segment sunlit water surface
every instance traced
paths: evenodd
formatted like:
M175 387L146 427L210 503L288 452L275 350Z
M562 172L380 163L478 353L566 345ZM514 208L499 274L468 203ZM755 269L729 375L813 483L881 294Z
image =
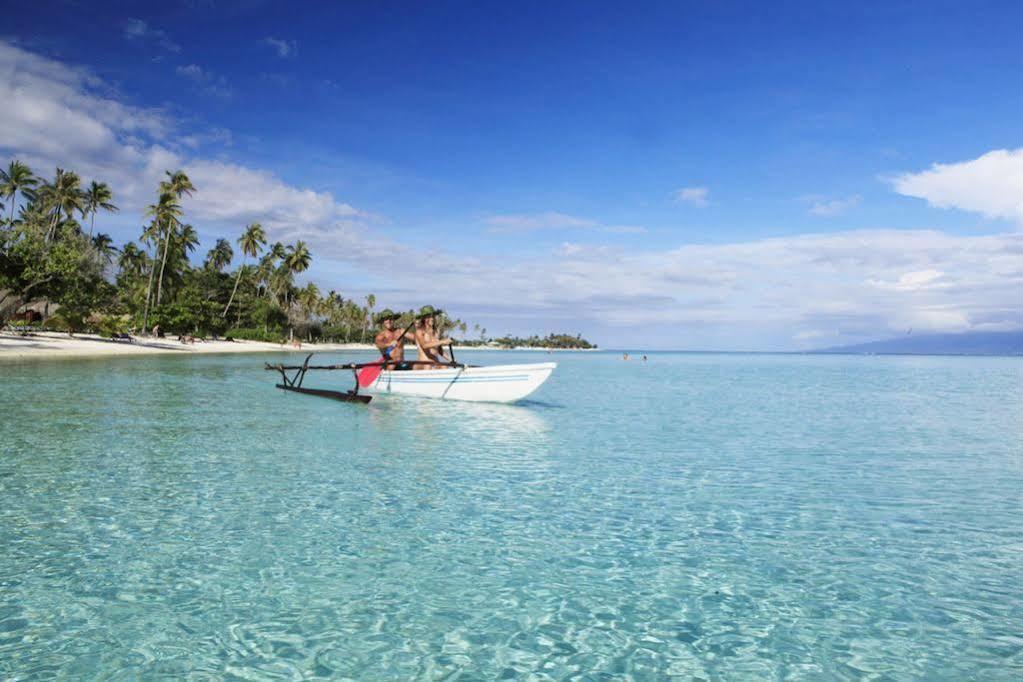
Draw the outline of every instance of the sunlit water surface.
M652 354L647 363L607 354L558 354L555 375L529 402L511 407L383 397L364 407L277 391L259 356L160 358L0 364L0 678L170 678L549 679L765 678L1012 679L1023 675L1023 359ZM471 360L490 363L547 360L547 355L478 353Z

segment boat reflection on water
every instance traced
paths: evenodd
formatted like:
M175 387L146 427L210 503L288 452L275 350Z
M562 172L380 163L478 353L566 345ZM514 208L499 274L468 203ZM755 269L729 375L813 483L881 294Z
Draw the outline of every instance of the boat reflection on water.
M542 413L547 407L537 404L527 405L446 401L394 396L369 406L372 421L380 428L394 432L394 419L401 422L401 433L414 439L416 449L441 449L461 457L468 466L499 466L504 469L522 466L533 468L548 459L551 443L551 421Z

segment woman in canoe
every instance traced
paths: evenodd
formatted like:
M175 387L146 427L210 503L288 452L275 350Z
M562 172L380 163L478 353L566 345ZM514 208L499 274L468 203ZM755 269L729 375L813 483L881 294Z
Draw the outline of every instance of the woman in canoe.
M449 364L450 360L443 352L442 347L453 343L451 338L438 338L435 326L435 318L444 312L427 305L421 309L416 319L415 340L418 350L418 359L421 363L426 362ZM435 369L442 369L441 364L415 364L414 369L418 370Z

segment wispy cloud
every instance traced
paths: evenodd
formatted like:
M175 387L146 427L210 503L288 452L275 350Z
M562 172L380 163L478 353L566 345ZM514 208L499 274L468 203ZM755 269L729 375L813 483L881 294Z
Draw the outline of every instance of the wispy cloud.
M896 191L901 194L926 200L930 205L941 208L954 208L979 213L987 217L1008 219L1016 221L1023 225L1023 147L1012 151L1004 149L990 151L975 159L951 164L935 163L930 169L915 173L905 173L890 180Z
M918 291L926 289L934 289L948 287L951 283L944 280L945 273L940 270L929 269L925 270L906 272L893 281L887 280L869 279L868 283L880 289L896 291Z
M557 212L548 212L536 214L520 214L498 215L488 217L485 221L492 232L526 232L542 230L571 229L588 229L596 227L597 223L591 220Z
M541 213L531 214L516 214L496 215L486 218L484 222L492 233L516 233L540 231L573 230L588 230L616 234L634 234L645 233L646 229L640 226L624 225L606 225L594 220L554 211Z
M168 36L163 30L150 27L145 21L135 18L129 18L124 23L122 27L124 37L128 40L154 44L169 52L177 53L181 51L181 47Z
M811 204L808 210L810 214L821 217L835 217L843 214L861 203L861 197L857 195L841 198L830 198L817 195L809 195L801 198L806 202Z
M287 40L270 37L266 37L259 42L262 44L271 47L277 54L281 58L285 58L294 57L297 52L297 42L292 40Z
M676 202L688 204L697 207L706 207L709 203L709 188L700 186L702 187L684 187L675 191L672 195Z
M233 96L233 91L228 85L226 78L215 74L194 63L176 67L175 72L180 76L196 84L204 94L226 99Z

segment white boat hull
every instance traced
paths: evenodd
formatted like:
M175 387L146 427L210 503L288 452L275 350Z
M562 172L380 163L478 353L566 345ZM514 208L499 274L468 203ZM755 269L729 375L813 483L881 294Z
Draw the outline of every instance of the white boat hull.
M457 400L487 402L513 402L524 398L532 393L544 383L556 367L556 362L460 368L420 370L382 371L375 382L362 390L377 394L393 394Z

